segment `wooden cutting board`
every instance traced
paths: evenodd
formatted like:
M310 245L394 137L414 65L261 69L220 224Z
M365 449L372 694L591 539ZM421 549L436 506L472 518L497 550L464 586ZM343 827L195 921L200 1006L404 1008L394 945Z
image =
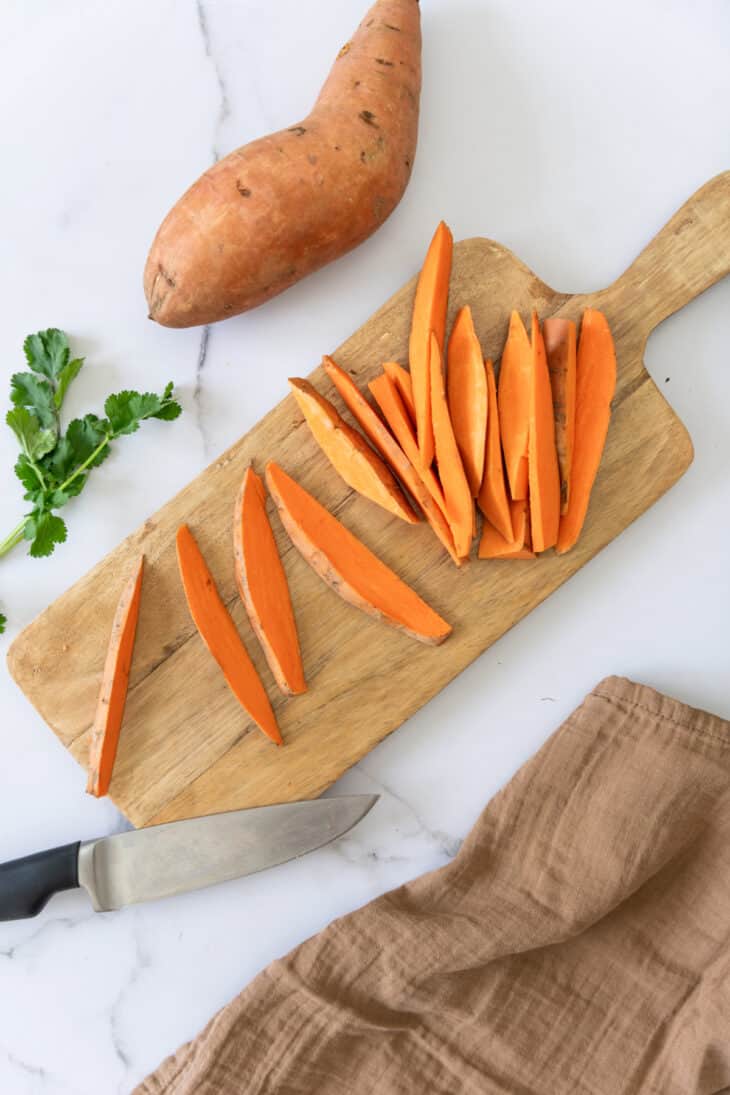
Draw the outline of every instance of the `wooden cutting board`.
M579 319L585 306L601 308L608 317L617 345L618 384L607 446L584 532L576 548L562 558L551 552L534 561L472 562L459 572L425 524L411 528L350 491L326 463L289 395L245 436L30 625L13 644L8 658L12 675L66 747L84 765L111 621L119 592L138 552L147 556L141 615L127 710L111 795L116 804L136 826L230 809L316 796L448 683L491 644L637 518L679 478L693 459L690 437L645 370L642 357L648 335L656 325L730 271L730 172L715 178L690 199L622 277L602 292L571 296L551 290L504 247L485 239L464 240L455 247L450 312L469 302L485 354L497 359L504 342L510 309ZM428 648L352 609L326 587L291 546L271 506L272 520L292 588L310 691L291 700L279 696L236 593L231 542L234 499L246 466L253 461L259 470L272 457L321 500L453 625L453 634L442 647ZM274 701L286 746L278 750L252 725L233 698L192 625L178 577L173 539L181 522L190 523ZM363 387L387 358L405 362L415 280L410 282L333 355ZM310 379L341 407L326 376L318 368Z

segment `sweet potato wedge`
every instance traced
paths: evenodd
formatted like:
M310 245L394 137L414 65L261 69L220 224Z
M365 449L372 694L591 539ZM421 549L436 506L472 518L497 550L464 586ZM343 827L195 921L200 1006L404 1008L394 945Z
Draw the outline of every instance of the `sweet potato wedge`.
M435 455L432 415L430 348L431 333L435 335L441 360L443 356L449 287L453 250L453 237L447 225L441 221L432 239L418 279L415 295L409 343L409 361L416 415L417 435L421 462L425 468L431 465Z
M481 559L488 559L514 557L514 553L521 551L525 546L528 515L528 503L526 499L511 501L510 505L512 536L509 540L485 518L477 556Z
M537 315L533 311L531 336L532 370L528 452L530 519L534 552L541 553L557 543L560 520L560 478L555 438L555 425L552 401L552 393L544 343Z
M389 376L396 386L399 395L407 410L412 425L416 428L417 421L411 376L409 372L399 364L395 362L386 362L383 366L384 372Z
M446 504L447 517L453 534L456 553L462 560L468 557L475 530L475 511L473 499L453 430L446 397L440 351L436 335L432 331L430 343L430 365L432 416L436 461Z
M113 773L126 701L139 613L145 557L141 556L119 599L112 627L98 702L90 739L87 792L96 797L103 797L108 793Z
M266 498L263 482L250 466L246 472L237 499L234 518L234 559L237 584L250 621L278 686L285 695L296 695L307 691L295 618L287 579L266 512Z
M585 521L592 491L603 453L611 415L611 402L615 393L617 365L614 344L606 317L599 310L587 309L583 315L577 353L575 437L571 478L571 494L566 512L561 518L556 550L560 554L565 553L577 542Z
M506 541L511 542L513 534L510 505L506 486L502 450L500 421L494 372L491 360L487 360L483 366L487 382L489 404L484 474L478 500L479 506L486 518L499 532Z
M487 382L482 351L474 327L471 310L468 305L460 309L455 319L448 343L447 364L447 389L449 410L457 443L473 497L478 496L484 472L488 408Z
M451 627L406 584L312 496L283 471L276 463L270 461L265 470L267 487L278 508L283 523L293 543L305 560L326 583L348 603L374 617L394 626L413 638L430 645L439 645L451 632Z
M182 525L178 530L176 544L180 575L191 615L202 640L222 671L228 685L238 701L251 718L270 739L278 745L283 743L276 719L263 684L239 635L233 620L221 598L213 578L197 543L187 525Z
M392 473L380 457L372 450L359 433L345 422L331 403L306 380L292 377L289 382L293 394L315 439L334 468L350 487L392 514L411 524L418 523L419 519L403 494Z
M331 358L325 357L322 364L346 405L368 438L375 446L415 499L438 538L456 560L453 541L447 521L425 485L417 467L411 461L354 382ZM417 451L412 454L417 458ZM415 438L413 444L415 451Z
M526 498L528 493L528 448L530 401L532 366L530 341L519 313L513 311L510 318L508 335L500 363L498 393L498 404L506 469L511 497L517 500Z
M389 375L384 373L374 379L368 386L393 434L411 463L417 470L431 497L448 523L446 511L446 504L442 488L431 466L425 468L420 461L418 446L415 431L415 425L410 422L406 409L396 384ZM453 536L451 540L453 550Z
M543 321L543 334L552 390L556 445L560 472L561 514L565 514L568 509L575 429L576 379L576 326L574 322L560 317L549 317Z

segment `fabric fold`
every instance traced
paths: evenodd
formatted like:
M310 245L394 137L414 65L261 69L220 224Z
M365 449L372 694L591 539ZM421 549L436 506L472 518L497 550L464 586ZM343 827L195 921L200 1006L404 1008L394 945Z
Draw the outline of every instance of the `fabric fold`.
M200 1034L139 1087L136 1095L342 1095L454 1095L459 1092L487 1095L716 1095L730 1084L730 723L620 677L602 681L577 710L487 806L452 863L399 888L341 919L268 968Z

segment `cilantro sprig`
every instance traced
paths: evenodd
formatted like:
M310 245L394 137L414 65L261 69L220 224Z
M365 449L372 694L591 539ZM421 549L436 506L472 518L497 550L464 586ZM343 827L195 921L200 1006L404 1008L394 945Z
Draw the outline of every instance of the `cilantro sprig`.
M180 416L181 408L173 397L173 384L168 384L161 395L126 390L109 396L105 403L103 417L90 413L69 423L64 433L61 420L61 410L70 385L78 375L84 363L84 358L72 358L67 336L63 331L52 328L29 336L23 345L29 371L16 373L11 380L11 400L13 405L5 420L18 440L21 450L14 471L25 489L24 498L31 506L18 525L0 543L0 558L25 540L30 544L29 553L34 557L48 556L67 539L67 524L56 512L84 490L91 472L109 456L114 441L137 430L142 422L149 419L170 421ZM7 621L0 613L0 634Z

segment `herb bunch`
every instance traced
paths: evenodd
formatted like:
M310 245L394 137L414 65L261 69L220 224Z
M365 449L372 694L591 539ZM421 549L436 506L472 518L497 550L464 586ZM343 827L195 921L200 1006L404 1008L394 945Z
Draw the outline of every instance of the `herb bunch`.
M56 512L81 493L88 482L90 473L110 455L112 443L120 437L135 432L146 419L173 420L181 414L181 407L173 397L173 384L168 384L161 395L126 390L109 396L105 403L103 417L90 413L69 423L64 432L61 421L61 410L70 385L78 375L84 363L84 358L72 358L67 336L63 331L53 328L28 336L23 345L29 371L16 373L11 380L11 400L13 405L5 420L18 439L21 449L14 471L25 490L24 497L30 508L18 525L0 543L0 557L25 540L33 557L49 556L67 537L67 524ZM4 629L6 618L0 614L0 634Z

